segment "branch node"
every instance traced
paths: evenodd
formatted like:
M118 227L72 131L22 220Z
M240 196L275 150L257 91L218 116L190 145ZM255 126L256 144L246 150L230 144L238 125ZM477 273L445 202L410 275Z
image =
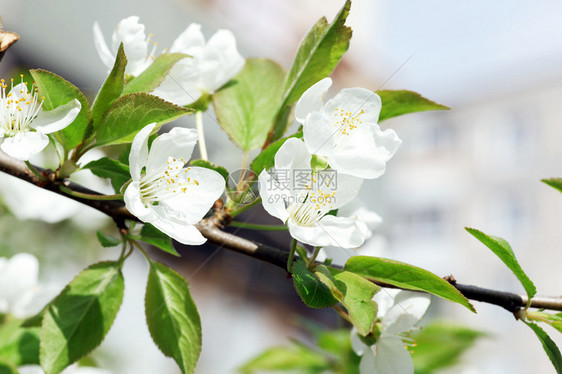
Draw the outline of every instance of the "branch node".
M457 282L453 275L452 274L444 277L442 278L451 284L451 285L455 285Z

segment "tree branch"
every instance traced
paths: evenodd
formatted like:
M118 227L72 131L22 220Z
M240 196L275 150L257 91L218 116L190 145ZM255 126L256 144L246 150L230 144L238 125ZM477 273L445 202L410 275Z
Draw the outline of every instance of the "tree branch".
M0 150L0 171L11 175L45 189L74 200L98 210L113 218L120 229L125 227L125 220L140 221L128 211L122 201L118 200L101 201L97 200L91 200L69 195L58 189L61 184L72 190L87 194L103 195L68 180L60 181L55 180L53 171L35 167L48 181L43 181L31 172L23 162L14 160ZM274 265L283 269L287 268L288 252L274 247L251 241L223 231L219 228L220 222L212 217L201 221L196 225L204 237L213 243L222 247ZM466 298L499 306L513 313L526 306L527 297L519 294L488 289L470 285L458 284L452 275L444 278L461 292ZM536 297L531 300L530 306L534 308L547 309L562 311L562 298L556 297Z

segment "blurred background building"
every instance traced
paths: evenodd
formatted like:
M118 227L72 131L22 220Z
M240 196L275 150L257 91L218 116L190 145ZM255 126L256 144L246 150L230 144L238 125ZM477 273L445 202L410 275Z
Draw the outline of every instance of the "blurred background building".
M374 89L409 89L450 107L452 111L415 114L390 120L381 126L394 128L404 142L382 178L366 183L360 195L366 206L377 211L385 219L381 230L394 257L444 275L453 274L459 282L523 293L516 279L491 252L463 230L466 225L509 240L524 269L535 283L540 294L555 295L562 293L562 195L538 180L562 175L562 108L562 3L554 1L509 0L460 2L443 1L399 2L388 0L354 0L348 23L355 30L350 49L334 74L335 89L358 86ZM16 66L39 67L61 74L93 98L107 73L93 47L92 24L98 21L107 39L120 18L137 14L162 50L191 22L201 23L207 38L220 28L233 30L243 56L273 58L288 69L300 40L321 15L331 19L342 5L342 0L290 0L282 1L188 0L100 2L0 0L0 12L6 30L18 32L22 38L0 63L0 75L7 77ZM286 342L289 334L297 334L297 318L287 318L294 310L333 325L331 314L303 309L283 273L210 246L182 251L184 262L178 265L190 282L204 322L204 349L197 373L230 373L241 363L270 344ZM465 365L450 372L505 373L552 372L551 365L532 332L498 308L477 303L478 316L452 304L434 303L431 316L444 316L493 333L467 354ZM127 267L126 303L106 343L99 348L98 359L117 373L144 373L148 364L158 372L174 373L178 370L150 344L142 311L146 267L138 257ZM208 115L210 159L230 169L239 168L242 156ZM20 250L26 241L14 234L12 218L6 208L0 222L1 250L9 254ZM71 250L43 252L50 236L45 234L43 243L28 245L49 263L49 257L73 256ZM52 233L35 222L26 226ZM96 251L98 257L112 257L115 253ZM71 231L58 225L62 239ZM74 254L75 260L86 264L83 255ZM87 236L77 239L79 244L93 239ZM561 347L562 339L549 329ZM283 243L283 235L273 239ZM75 272L79 265L68 265ZM188 119L181 123L192 127Z

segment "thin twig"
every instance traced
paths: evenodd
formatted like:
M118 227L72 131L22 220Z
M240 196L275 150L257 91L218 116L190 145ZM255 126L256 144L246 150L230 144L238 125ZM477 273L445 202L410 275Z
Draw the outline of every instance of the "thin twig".
M119 200L104 201L98 200L90 200L67 195L60 191L59 186L62 185L71 190L91 195L103 195L70 181L56 181L48 182L42 181L28 169L25 163L12 159L0 150L0 172L4 172L35 185L84 204L100 211L113 218L119 228L124 227L125 220L140 221L126 209L123 202ZM196 225L199 230L210 242L228 249L274 265L286 270L289 257L289 252L273 247L251 241L223 231L218 226L220 221L210 217L201 221ZM444 277L465 296L469 299L499 306L513 313L526 306L527 300L526 296L514 293L488 289L470 285L459 284L452 276ZM562 311L562 297L547 297L539 296L531 299L530 306L534 308ZM34 166L41 173L50 171ZM389 285L377 283L387 288Z

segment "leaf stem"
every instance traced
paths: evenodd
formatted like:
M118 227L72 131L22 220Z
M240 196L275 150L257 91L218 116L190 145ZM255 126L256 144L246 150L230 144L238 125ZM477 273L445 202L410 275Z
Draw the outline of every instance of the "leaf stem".
M152 265L152 261L148 255L148 254L137 241L133 240L134 241L130 241L132 248L136 247L143 255L146 259L149 264Z
M292 273L294 256L297 245L297 240L295 239L293 239L291 243L291 247L287 263L287 269L289 273Z
M45 182L49 180L37 170L29 161L25 161L25 163L29 170L40 180Z
M340 316L341 316L351 324L353 324L353 323L350 318L348 314L340 307L337 305L335 305L334 304L333 309L337 311Z
M230 224L232 226L247 229L259 230L268 231L286 231L288 230L287 226L281 225L266 225L256 224L245 222L235 221L231 221Z
M315 262L315 261L319 253L322 248L321 246L317 246L319 247L315 247L315 249L311 257L308 260L307 267L310 271Z
M101 195L88 194L75 191L63 185L59 185L59 189L63 192L69 195L80 198L91 200L100 200L104 201L111 200L121 200L124 196L121 194L109 195Z
M261 202L261 197L258 197L257 199L246 205L245 205L238 209L231 212L230 211L230 216L233 218L240 214L249 209L258 203Z
M199 139L199 145L200 155L203 160L208 161L208 156L207 152L204 132L203 123L203 112L199 110L198 109L195 113L196 128L198 133Z

